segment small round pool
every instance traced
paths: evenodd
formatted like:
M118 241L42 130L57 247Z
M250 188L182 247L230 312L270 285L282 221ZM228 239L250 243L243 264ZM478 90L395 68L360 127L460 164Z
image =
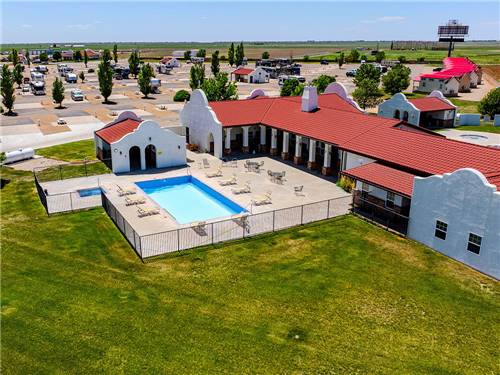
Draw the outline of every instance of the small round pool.
M487 136L476 134L464 134L459 136L462 138L472 140L487 140L488 138Z

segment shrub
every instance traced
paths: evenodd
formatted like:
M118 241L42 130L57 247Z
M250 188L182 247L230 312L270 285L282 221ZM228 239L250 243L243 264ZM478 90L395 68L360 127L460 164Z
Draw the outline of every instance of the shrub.
M488 115L493 118L496 114L500 114L500 88L493 89L479 102L478 107L479 112L484 115Z
M416 61L419 63L423 63L425 61L425 57L418 57Z
M340 187L347 192L351 193L350 192L355 188L355 181L352 179L346 176L342 175L340 179L337 184Z
M403 55L402 55L398 57L398 61L401 63L405 63L406 61L406 57Z
M190 98L190 94L188 91L184 90L180 90L175 93L173 100L176 102L184 102L189 100Z
M303 58L303 61L309 61L310 58L309 55L305 55Z
M90 68L89 70L88 68L88 73L93 73L96 71L92 68Z

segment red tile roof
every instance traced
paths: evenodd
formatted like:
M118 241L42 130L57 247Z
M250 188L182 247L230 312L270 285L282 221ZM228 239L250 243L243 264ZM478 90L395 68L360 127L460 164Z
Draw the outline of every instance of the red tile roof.
M443 60L443 64L444 68L440 71L432 73L427 74L423 74L419 77L426 78L445 79L449 79L455 77L460 77L465 74L473 72L478 70L478 66L467 58L459 57L448 57Z
M239 68L232 72L234 74L243 75L247 75L253 72L254 71L253 69L243 68Z
M484 174L490 182L500 188L500 178L496 179L500 173L500 149L481 146L422 133L418 133L407 131L393 127L377 127L340 145L342 149L363 155L411 170L431 174L438 174L449 173L462 168L474 168ZM497 176L492 179L487 176Z
M105 141L110 144L119 140L124 136L134 131L138 127L141 122L136 120L130 119L126 119L115 124L111 123L99 130L95 134Z
M373 162L343 171L342 174L352 177L358 180L363 181L406 196L411 197L413 190L413 184L415 175L413 174L396 169L374 162Z
M409 99L409 102L414 105L422 112L442 111L445 110L452 110L456 109L454 106L449 104L443 100L439 98L435 97L427 97L423 98Z

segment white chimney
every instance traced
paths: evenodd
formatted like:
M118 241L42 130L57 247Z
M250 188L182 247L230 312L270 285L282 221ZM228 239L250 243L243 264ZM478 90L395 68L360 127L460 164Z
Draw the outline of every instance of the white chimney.
M305 86L303 92L301 106L301 110L304 112L310 112L315 111L318 107L318 99L317 88L314 86Z

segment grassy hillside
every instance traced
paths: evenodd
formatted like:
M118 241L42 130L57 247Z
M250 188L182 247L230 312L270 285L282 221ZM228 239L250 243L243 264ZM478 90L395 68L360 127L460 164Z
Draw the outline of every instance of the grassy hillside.
M55 373L155 373L218 374L265 373L378 374L493 374L499 372L500 284L422 246L396 236L350 216L247 240L184 252L146 264L141 263L102 209L47 217L35 193L31 174L2 168L2 177L7 183L2 190L2 291L2 352L2 374Z

